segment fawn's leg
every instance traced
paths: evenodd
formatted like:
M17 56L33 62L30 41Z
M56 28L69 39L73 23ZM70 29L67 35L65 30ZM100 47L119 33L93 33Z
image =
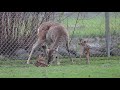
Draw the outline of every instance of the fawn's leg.
M86 61L87 59L86 63L89 64L90 64L90 54L88 53L86 53Z
M82 49L84 48L80 49L80 64L82 60L82 56L84 55L84 49Z

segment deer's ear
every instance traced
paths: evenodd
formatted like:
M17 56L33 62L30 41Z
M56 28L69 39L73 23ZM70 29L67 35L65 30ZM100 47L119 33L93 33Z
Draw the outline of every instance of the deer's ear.
M47 26L44 28L47 32L50 28L50 26Z

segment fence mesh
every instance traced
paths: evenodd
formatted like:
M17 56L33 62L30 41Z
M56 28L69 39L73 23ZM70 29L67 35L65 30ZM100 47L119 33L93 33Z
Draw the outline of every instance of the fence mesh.
M12 60L10 59L21 60L27 60L30 52L34 43L36 42L37 36L37 28L39 27L42 22L49 21L55 21L63 24L67 29L69 31L71 43L70 41L70 52L72 57L75 58L79 58L80 56L80 52L79 50L80 46L78 45L79 39L80 38L87 40L90 47L91 47L90 52L91 57L107 57L106 43L105 24L106 26L105 17L105 12L0 12L0 59L4 59L6 58ZM118 12L111 12L109 13L110 19L109 23L110 29L110 56L120 56L120 13ZM39 49L38 47L34 52L32 56L32 58L37 58L41 51L40 47ZM63 49L60 49L59 52L61 56L61 57L65 57L67 52Z

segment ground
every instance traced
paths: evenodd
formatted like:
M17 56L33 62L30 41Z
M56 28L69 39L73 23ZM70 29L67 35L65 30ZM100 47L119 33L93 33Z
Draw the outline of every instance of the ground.
M0 60L0 78L119 78L120 76L120 61L119 57L113 57L109 58L101 57L97 57L95 58L91 58L91 64L89 65L87 65L84 59L80 62L79 58L75 58L75 63L73 64L68 60L70 59L62 59L61 64L60 66L52 65L54 66L44 67L35 67L34 64L27 65L26 62L26 60ZM34 63L34 60L31 61Z

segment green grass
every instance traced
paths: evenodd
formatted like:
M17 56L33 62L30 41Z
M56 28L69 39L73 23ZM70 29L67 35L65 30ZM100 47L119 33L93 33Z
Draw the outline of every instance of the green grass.
M79 59L74 59L75 63L76 64L71 64L68 59L65 59L61 61L61 65L60 66L56 66L42 67L36 67L32 64L28 65L27 66L26 61L22 60L0 60L0 78L119 78L120 76L120 62L119 57L113 57L109 58L105 57L97 57L95 58L91 58L91 63L90 65L86 65L86 63L84 59L80 63ZM34 62L34 60L31 61Z
M79 19L77 25L81 26L81 28L79 29L75 29L74 33L73 35L73 30L74 29L70 30L70 35L75 36L81 36L82 37L89 36L87 37L92 36L104 36L105 34L105 18L101 16L96 16L96 17L89 19L82 19L84 20ZM120 19L119 17L115 17L111 16L110 19L110 30L111 34L115 34L120 33L120 21L119 23ZM74 27L76 22L76 18L68 18L68 25L69 27L73 26ZM67 25L67 19L66 19L62 22L66 27Z

